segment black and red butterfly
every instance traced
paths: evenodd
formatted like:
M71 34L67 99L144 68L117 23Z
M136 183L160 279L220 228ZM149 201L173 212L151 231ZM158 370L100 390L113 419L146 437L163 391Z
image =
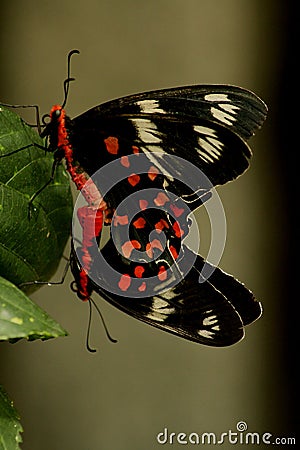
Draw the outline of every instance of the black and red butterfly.
M115 306L130 315L149 324L192 341L213 346L227 346L239 341L244 336L244 327L261 316L261 305L244 285L218 268L214 268L209 279L201 279L205 260L181 242L188 235L191 223L189 213L209 199L211 187L233 180L248 168L251 152L246 142L263 123L267 112L266 106L253 92L231 85L199 85L152 91L120 98L95 107L71 120L66 114L64 108L71 79L69 73L65 83L65 100L62 105L54 105L50 113L50 121L41 134L50 140L46 150L54 154L53 174L58 163L65 159L68 170L77 187L83 194L87 205L78 209L79 220L82 228L82 238L79 245L73 240L71 256L71 267L75 280L77 295L83 300L88 300L94 290ZM104 259L117 274L116 279L111 279L96 262L103 223L113 228L113 235L100 251ZM118 161L120 169L127 169L125 176L108 190L103 188L113 174L108 170L101 179L92 177L95 172L107 167L114 161ZM186 185L186 167L184 161L191 163L207 177L192 180L192 185ZM141 174L134 170L132 155L138 160L142 156L147 162ZM135 194L148 189L153 190L153 196L134 201ZM193 267L183 276L182 261L193 260ZM157 292L150 287L150 281L154 278L158 281ZM131 221L131 209L136 213ZM127 198L132 200L122 206Z

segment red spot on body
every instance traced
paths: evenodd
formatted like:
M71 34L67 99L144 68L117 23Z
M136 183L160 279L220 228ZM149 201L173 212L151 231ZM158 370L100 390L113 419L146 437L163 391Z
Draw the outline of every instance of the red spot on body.
M104 142L106 146L108 153L116 155L117 154L119 150L119 146L118 139L115 137L109 136L108 138L104 139Z
M184 232L181 228L179 223L178 222L177 220L173 225L173 229L175 233L175 235L177 238L181 238L183 236Z
M57 139L58 137L57 147L60 148L69 145L69 143L67 131L65 123L66 114L64 110L60 105L54 105L51 110L50 113L50 118L51 120L55 120L58 124L57 131ZM60 111L60 115L56 116L56 111ZM55 119L52 118L55 116Z
M140 153L140 151L138 147L134 146L132 146L132 150L134 154L136 154Z
M80 223L83 229L83 243L82 241L83 246L89 246L94 245L90 241L95 237L99 236L102 229L103 223L103 211L99 209L94 209L88 206L83 206L77 210L77 215Z
M145 227L146 223L146 220L143 218L141 217L139 218L133 222L133 226L137 229L141 229Z
M129 159L128 156L123 156L119 159L121 159L121 163L123 166L128 168L130 165Z
M154 203L158 206L164 206L165 204L166 203L170 201L170 200L166 194L162 192L159 192L157 196L154 200Z
M130 258L130 256L133 250L135 249L139 249L141 248L141 244L136 240L126 241L122 246L122 252L125 258Z
M64 110L60 105L54 105L50 112L50 118L58 123L57 128L57 148L63 152L66 162L66 166L69 173L78 190L81 190L82 188L89 178L89 177L78 164L74 162L73 150L70 144L67 130L66 125L66 114ZM56 111L60 111L60 115L56 116Z
M160 266L158 274L158 277L160 281L165 281L167 278L167 272L165 266Z
M145 270L146 269L142 266L136 266L134 270L134 274L137 278L141 278L142 277Z
M126 274L122 275L118 284L119 288L123 291L127 291L130 286L131 282L131 278L129 274Z
M184 208L180 208L177 206L173 204L172 205L171 203L170 208L173 212L175 216L175 217L179 217L183 214L184 210Z
M147 209L148 205L148 202L145 200L139 200L139 204L140 208L142 211L146 209Z
M76 282L77 290L77 295L81 300L86 301L89 299L90 295L89 283L89 279L87 274L84 269L81 269L79 275L79 280L80 281Z
M79 221L82 227L81 261L82 267L79 278L79 282L77 282L77 294L80 299L85 300L89 298L91 290L91 286L87 275L91 267L93 260L90 250L95 244L95 237L101 236L101 232L103 223L103 214L102 210L97 210L88 206L85 206L78 209L77 213Z
M133 187L137 185L140 181L140 176L136 174L133 174L128 177L128 181Z
M148 176L151 181L155 181L154 180L157 176L159 174L159 170L154 166L151 166L148 172Z

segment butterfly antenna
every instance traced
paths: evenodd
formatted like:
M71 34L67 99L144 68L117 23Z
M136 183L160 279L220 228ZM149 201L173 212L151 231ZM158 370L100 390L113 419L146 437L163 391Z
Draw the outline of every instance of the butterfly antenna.
M64 81L64 99L62 104L62 108L64 108L66 104L68 96L70 82L75 80L74 78L70 77L71 69L71 58L73 54L78 54L80 53L79 50L73 49L75 50L70 51L68 55L67 70L67 77Z
M107 337L111 342L115 343L118 341L112 337L109 332L105 322L102 314L99 308L93 300L94 299L90 298L88 299L89 307L89 316L87 333L86 342L86 347L88 351L93 353L97 351L97 350L91 347L89 343L90 341L91 324L92 320L92 307L94 306L102 322Z

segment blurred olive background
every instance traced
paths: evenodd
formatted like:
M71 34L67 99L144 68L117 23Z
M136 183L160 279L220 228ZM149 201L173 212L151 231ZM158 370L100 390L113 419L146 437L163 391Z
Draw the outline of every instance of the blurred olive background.
M297 319L294 312L292 282L295 273L293 252L295 237L292 216L293 192L291 188L295 173L292 142L292 24L292 5L289 1L209 0L79 0L51 1L12 0L1 5L1 101L13 104L39 104L42 113L48 113L52 104L63 101L62 83L66 75L66 55L70 49L79 48L82 54L73 58L72 74L77 80L72 83L67 107L69 115L73 117L106 100L140 91L196 83L231 83L253 90L267 102L270 112L265 126L250 143L254 153L250 170L236 181L218 189L227 215L228 235L225 251L220 266L244 282L264 304L264 316L246 330L246 338L235 346L222 349L208 348L171 336L128 317L95 296L112 334L120 342L112 345L106 338L102 326L96 317L92 329L92 344L100 350L92 356L84 349L89 309L69 289L71 274L63 286L44 287L32 297L70 332L69 337L46 342L1 344L1 380L22 416L24 450L154 449L160 447L155 436L166 427L171 432L216 432L236 431L236 422L247 421L249 431L269 432L276 436L291 436L296 429L293 405L294 358L293 345ZM34 122L33 114L28 120Z

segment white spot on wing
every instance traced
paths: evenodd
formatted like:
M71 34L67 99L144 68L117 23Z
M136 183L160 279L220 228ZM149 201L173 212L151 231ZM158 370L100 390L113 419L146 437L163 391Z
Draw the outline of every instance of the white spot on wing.
M198 143L199 141L199 146L206 150L207 154L200 149L197 149L197 152L201 158L202 159L206 162L210 162L213 163L214 161L214 159L210 157L207 153L209 153L210 153L210 144L207 143L204 139L200 138L199 137Z
M158 113L165 114L166 112L162 109L159 107L159 103L158 100L157 100L151 99L153 100L142 100L135 103L140 107L140 111L143 113L151 113L149 114Z
M155 297L154 299L153 297L153 302L152 306L154 309L158 309L167 307L169 304L168 302L162 299Z
M197 149L197 151L201 158L205 160L207 162L212 162L212 163L216 160L218 160L221 153L215 146L215 140L211 140L212 143L208 142L209 141L202 138L198 138L199 146L206 151L204 153L201 149Z
M146 317L152 320L159 322L164 322L166 318L167 317L163 315L163 314L155 312L151 312L147 314Z
M215 102L220 102L229 101L228 96L227 94L216 93L214 94L209 94L205 95L204 99L208 101Z
M218 331L220 330L220 326L218 324L218 319L217 317L214 313L213 315L209 315L203 319L203 326L206 327L210 327L210 329L200 329L197 331L200 336L210 339L213 339L215 332L213 331ZM207 311L207 314L211 314L212 310L208 310L210 311Z
M222 142L215 138L209 137L206 139L213 144L215 148L215 153L219 155L222 154L216 149L221 149L225 146L224 145Z
M237 110L241 109L236 105L227 103L224 104L220 104L219 107L224 110L232 114L236 114Z
M216 131L214 129L198 125L196 125L193 127L195 132L209 136L215 137L216 135Z
M176 293L171 289L168 291L167 291L163 294L164 296L167 300L172 300L175 296L176 298Z
M219 110L219 109L211 107L211 113L213 116L214 117L223 123L227 125L232 125L232 121L233 123L236 119L236 118L228 113Z
M164 322L169 316L171 314L175 312L175 308L171 307L168 307L169 303L161 298L155 297L153 299L152 305L152 309L147 315L148 318L159 322Z
M231 125L236 119L234 116L239 108L237 105L232 104L227 94L215 93L217 94L208 94L204 97L206 101L218 103L218 108L214 107L211 107L211 112L212 116L218 120L226 125Z
M208 330L204 329L199 329L198 332L199 335L206 338L213 339L214 335L214 333Z
M161 140L158 135L159 135L159 133L155 123L148 119L131 119L132 122L135 127L139 137L140 138L142 142L152 144L161 142Z
M203 319L203 325L205 326L209 326L214 324L218 322L217 317L216 315L211 315L213 316L209 316Z
M207 127L196 125L194 127L194 131L199 134L198 142L200 147L197 151L199 155L205 162L210 162L212 163L220 157L222 153L218 150L221 150L223 146L222 142L218 140L217 132L213 129Z

